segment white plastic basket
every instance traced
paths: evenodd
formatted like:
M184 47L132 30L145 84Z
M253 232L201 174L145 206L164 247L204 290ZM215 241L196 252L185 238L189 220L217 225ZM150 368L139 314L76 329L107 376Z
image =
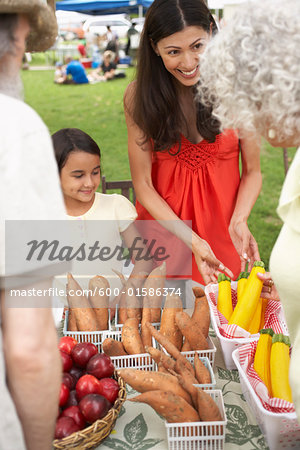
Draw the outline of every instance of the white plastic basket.
M107 331L108 330L102 331L87 332L79 331L68 331L68 316L69 312L70 311L66 310L65 315L65 317L63 329L63 335L66 336L70 336L77 340L78 343L86 342L90 342L96 345L99 352L101 349L101 345L103 341L103 336ZM110 319L109 321L109 327L110 325Z
M212 367L214 367L215 356L216 352L216 347L210 336L207 337L208 348L204 350L191 351L181 352L181 353L187 357L194 357L194 353L198 353L199 357L207 357Z
M207 357L199 357L199 358L208 370L209 370L211 382L206 384L196 384L195 386L199 387L203 389L215 389L216 383L216 381L212 367ZM194 356L188 356L187 358L193 365L194 363Z
M239 372L241 386L243 394L254 415L261 430L269 446L270 450L296 449L300 449L300 426L297 420L296 413L274 413L269 411L264 408L259 398L255 392L247 378L245 371L242 368L239 361L239 349L236 349L233 353L232 358Z
M224 405L222 393L220 390L208 390L207 393L216 401L222 416L223 421L209 422L197 422L175 423L169 423L165 422L169 450L220 450L224 449L225 441L225 431L227 422Z
M258 339L260 334L253 335L247 338L227 338L221 335L218 325L218 321L215 315L211 304L211 300L209 296L209 292L213 291L217 299L218 293L218 284L213 284L205 287L205 292L210 308L211 322L216 335L219 340L226 368L231 370L236 368L232 357L232 352L242 345L243 345ZM280 308L278 315L278 317L284 333L288 334L287 326L286 326L283 314ZM232 289L236 291L237 287L237 282L231 282Z
M121 356L112 356L110 357L116 369L128 368L132 368L146 370L148 371L155 370L156 364L148 353L144 353L142 354L129 355ZM121 331L116 331L110 330L108 331L104 331L102 335L102 339L101 343L103 343L106 338L112 338L118 341L121 341L122 333ZM152 337L153 347L155 344L154 340Z

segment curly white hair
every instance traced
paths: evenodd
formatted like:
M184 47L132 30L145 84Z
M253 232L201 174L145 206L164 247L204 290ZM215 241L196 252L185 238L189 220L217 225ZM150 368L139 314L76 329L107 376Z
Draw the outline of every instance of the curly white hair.
M222 128L237 128L241 130L252 131L258 130L262 135L269 129L274 129L278 138L285 139L298 133L300 136L300 0L256 0L242 5L237 13L209 44L201 59L200 69L201 74L198 92L200 101L206 104L213 104L213 115L220 120Z

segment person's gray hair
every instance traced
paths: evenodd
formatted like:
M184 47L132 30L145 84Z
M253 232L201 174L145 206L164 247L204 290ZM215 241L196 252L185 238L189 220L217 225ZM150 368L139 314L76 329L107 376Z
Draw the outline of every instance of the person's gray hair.
M274 129L278 137L285 138L293 135L296 130L300 131L300 0L257 0L242 5L234 17L209 44L200 62L200 68L201 76L198 91L200 101L213 106L213 113L221 122L223 128L237 128L241 130L264 132L268 129Z
M9 54L13 54L15 50L15 36L14 38L15 31L18 25L18 14L13 13L11 14L0 14L0 92L9 96L21 99L23 98L23 86L19 71L15 66L15 63L10 59L4 60L5 56Z
M15 43L14 33L18 23L18 14L0 14L0 61L5 54L13 52L14 47Z

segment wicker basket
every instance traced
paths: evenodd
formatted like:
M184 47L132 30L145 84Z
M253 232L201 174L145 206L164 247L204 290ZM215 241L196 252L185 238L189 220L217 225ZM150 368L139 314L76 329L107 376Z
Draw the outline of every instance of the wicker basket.
M69 449L74 449L78 450L85 449L93 449L99 445L111 432L114 426L123 404L126 398L126 393L125 382L115 372L114 377L118 382L120 388L117 399L114 404L105 417L96 421L91 425L84 429L74 433L69 436L62 439L57 439L53 441L53 448L60 450Z

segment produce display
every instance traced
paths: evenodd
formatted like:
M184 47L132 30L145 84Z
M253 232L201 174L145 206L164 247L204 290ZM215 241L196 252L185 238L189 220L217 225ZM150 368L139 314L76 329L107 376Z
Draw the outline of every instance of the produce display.
M264 323L264 316L267 304L267 300L261 298L261 294L263 283L256 275L258 272L265 273L264 263L261 261L255 261L251 270L250 274L243 272L239 275L237 282L237 302L235 306L233 304L232 299L230 278L223 274L219 274L218 280L219 290L217 305L218 310L228 321L229 325L233 324L237 325L252 334L256 334L262 327Z
M194 310L191 317L183 311L182 302L179 296L175 295L167 294L161 316L160 331L161 335L166 337L176 348L179 351L203 350L208 349L208 344L207 340L210 321L210 314L207 300L203 290L197 287L193 289L195 299ZM102 346L104 353L110 356L120 356L145 353L145 349L152 346L152 336L155 338L149 326L151 322L145 319L151 317L147 308L142 308L142 318L140 323L137 317L127 318L122 327L122 337L120 342L112 338L107 338L103 341Z
M90 279L89 290L95 294L91 297L84 296L80 286L72 275L68 274L67 294L72 290L81 295L68 295L69 307L68 331L80 331L85 342L78 343L72 336L65 336L59 343L63 367L63 375L59 403L59 413L56 424L55 439L61 439L85 428L108 414L119 394L120 381L129 385L140 394L130 398L131 402L148 404L172 426L178 426L178 438L189 436L190 431L181 431L181 424L197 423L205 427L207 422L220 422L224 420L224 413L217 397L209 394L212 373L197 353L209 349L210 310L208 301L202 288L194 286L193 291L195 299L193 312L189 314L184 310L181 297L165 289L166 267L164 263L149 274L139 274L140 279L127 279L115 270L121 281L122 290L111 306L109 302L109 283L103 276L96 276ZM214 317L217 309L227 320L229 325L237 325L252 334L260 333L251 369L251 377L257 381L256 373L266 386L270 397L292 402L291 391L288 378L290 357L290 344L288 336L281 334L277 323L265 324L274 306L261 296L263 282L256 277L257 272L264 273L264 263L256 260L250 273L242 271L238 278L236 294L230 279L224 273L218 276L218 291L214 284ZM103 353L99 353L95 344L89 341L88 332L99 332L100 347ZM205 428L192 436L211 436L211 431ZM218 428L214 426L214 433L220 438L225 429L223 425ZM117 310L115 326L120 331L115 331L109 319L114 317L116 306ZM122 362L116 372L110 357ZM264 330L264 326L273 326L277 333L270 328ZM125 360L119 356L131 356Z
M142 394L128 400L130 401L146 403L152 407L170 423L185 422L212 421L222 421L222 416L217 405L211 396L201 389L193 385L210 383L211 380L209 371L200 359L197 353L195 353L194 361L194 365L187 359L167 337L148 323L148 326L151 332L165 349L171 356L168 355L163 351L146 346L146 350L158 365L158 372L152 372L130 368L118 370L118 373L130 386Z
M108 300L107 289L109 285L107 280L104 277L98 276L93 277L89 282L89 291L94 293L88 298L84 293L81 287L71 274L68 272L67 297L69 308L68 331L98 331L108 329ZM103 295L99 294L103 291Z
M113 406L119 394L119 383L113 378L115 369L110 357L102 353L98 353L97 347L93 344L89 342L79 343L73 338L69 336L65 336L60 339L58 346L62 357L63 375L59 400L59 414L56 422L55 439L61 439L66 437L77 431L81 430L98 420L103 418Z

